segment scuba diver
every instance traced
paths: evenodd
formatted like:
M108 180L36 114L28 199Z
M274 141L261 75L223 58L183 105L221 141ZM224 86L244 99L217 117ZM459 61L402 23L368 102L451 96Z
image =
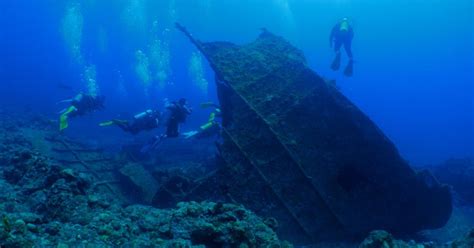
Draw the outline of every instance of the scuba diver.
M73 98L61 101L58 103L70 103L70 106L60 111L59 130L62 131L68 127L68 120L70 117L81 116L95 111L104 109L104 105L105 97L103 96L96 96L85 94L81 92Z
M202 103L200 108L204 108L213 107L214 111L210 114L208 121L204 124L200 126L199 130L193 131L188 132L184 133L185 139L194 138L198 139L210 137L214 135L218 135L221 129L221 125L220 124L216 119L218 117L222 117L222 113L220 107L212 102L207 102L209 103Z
M334 48L335 53L336 51L336 56L330 68L335 71L339 70L340 66L341 58L341 54L340 50L343 45L349 60L349 61L344 71L344 75L349 77L353 75L353 57L351 47L352 40L354 35L353 29L349 22L348 18L344 18L334 26L331 32L330 39L330 46Z
M166 101L165 103L165 107L169 112L169 116L166 123L166 136L167 138L178 137L179 135L179 126L180 124L185 122L188 115L192 113L191 107L190 109L187 105L187 100L183 98L182 97L179 101L175 101L170 103Z
M179 125L185 122L188 115L192 114L192 109L187 106L187 100L184 98L182 98L177 101L169 102L168 99L165 99L165 107L168 111L165 123L166 127L166 132L160 136L156 136L146 145L141 149L141 153L146 153L154 149L166 138L174 138L179 137Z
M114 119L114 120L109 121L98 124L103 127L107 126L116 125L124 131L135 135L143 131L148 131L159 127L161 122L161 113L158 111L149 109L145 111L134 116L131 121Z

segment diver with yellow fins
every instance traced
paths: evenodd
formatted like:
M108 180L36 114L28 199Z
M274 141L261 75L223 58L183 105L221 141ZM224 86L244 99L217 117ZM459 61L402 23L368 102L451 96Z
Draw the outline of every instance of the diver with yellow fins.
M330 68L335 71L339 70L341 61L341 52L340 50L343 45L349 59L348 63L344 71L344 75L351 77L353 74L353 56L351 47L354 34L352 26L349 22L348 18L344 18L336 24L333 28L330 35L330 46L333 47L335 52L336 52L336 56Z
M124 131L135 135L143 131L149 131L159 127L161 123L161 113L158 111L149 109L147 110L135 115L132 120L128 121L129 120L120 120L116 119L98 124L103 127L115 125Z
M59 126L59 130L62 131L69 126L68 122L69 118L78 116L82 116L95 111L104 109L105 96L96 96L85 94L81 92L73 98L61 101L58 103L70 103L70 106L60 111Z
M221 129L221 125L220 124L215 118L222 117L222 113L220 108L218 105L211 102L201 103L201 108L205 109L210 107L214 108L214 110L210 115L208 121L204 124L200 126L199 130L193 131L188 132L184 133L185 139L194 138L198 139L210 137L214 135L218 135Z

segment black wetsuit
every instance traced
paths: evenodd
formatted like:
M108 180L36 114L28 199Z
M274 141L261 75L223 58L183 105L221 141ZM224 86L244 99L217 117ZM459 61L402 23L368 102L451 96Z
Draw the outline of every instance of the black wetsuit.
M187 117L191 112L191 111L186 105L180 104L176 102L171 103L167 108L170 112L170 115L168 119L167 124L166 136L169 137L178 137L179 135L179 124L185 122L185 121Z
M117 121L115 124L120 128L126 132L128 132L134 135L135 135L142 131L151 130L159 127L161 116L160 112L158 111L148 111L133 119L133 121L129 122L121 122Z
M69 116L81 116L90 112L92 112L96 110L99 110L104 108L104 99L106 99L102 96L94 96L82 94L77 96L72 100L71 105L75 107L76 111L72 112Z
M348 28L347 30L343 29L341 29L341 23L337 23L333 28L330 37L331 46L333 43L335 52L339 52L341 47L342 47L343 45L347 55L352 60L353 56L351 48L352 41L354 34L353 29L348 23Z

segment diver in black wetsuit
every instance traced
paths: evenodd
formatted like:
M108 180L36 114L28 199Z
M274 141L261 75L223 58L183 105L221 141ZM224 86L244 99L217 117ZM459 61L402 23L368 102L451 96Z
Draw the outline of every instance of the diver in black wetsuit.
M138 134L142 131L148 131L159 127L161 122L161 114L159 111L150 109L145 111L134 116L134 117L131 121L114 119L114 120L109 121L98 124L101 126L106 126L115 125L122 129L123 131L128 132L134 135Z
M169 112L165 122L166 124L166 133L162 134L163 135L152 137L154 138L147 143L141 150L142 153L147 153L157 148L165 138L176 138L180 136L179 129L179 125L186 121L188 115L192 114L192 109L187 106L187 100L182 97L179 101L169 102L165 98L165 107Z
M353 75L353 57L351 45L352 45L352 41L354 34L353 29L348 20L348 18L344 18L334 26L331 32L330 39L330 46L334 48L335 53L336 51L336 56L330 68L336 71L340 69L341 54L340 50L343 45L349 60L349 61L344 72L345 75L349 77Z
M94 111L98 110L102 110L104 107L105 96L96 96L80 93L71 99L61 101L60 103L70 103L70 106L60 112L61 114L59 124L60 122L60 132L68 127L68 118L70 117L81 116Z
M179 135L179 125L184 122L185 122L188 115L191 114L192 110L187 106L187 102L186 99L182 98L178 101L172 102L167 104L165 108L169 110L170 114L166 124L167 128L166 133L166 137L170 138L171 137L178 137Z

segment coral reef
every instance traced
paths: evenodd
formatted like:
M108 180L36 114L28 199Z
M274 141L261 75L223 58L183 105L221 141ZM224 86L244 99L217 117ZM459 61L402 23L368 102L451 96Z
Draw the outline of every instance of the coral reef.
M359 248L470 248L474 247L474 228L464 237L455 241L449 243L443 244L437 244L433 242L416 243L416 242L412 240L407 242L401 240L397 240L389 233L385 231L379 230L371 232L369 236L359 245Z
M17 123L11 125L19 128L15 131L5 132L5 128L11 128L7 124L11 121L7 118L0 122L0 134L0 211L2 220L0 222L0 247L109 247L113 246L144 247L292 247L287 243L279 240L274 230L278 224L272 219L263 219L241 206L230 204L207 202L181 202L173 209L161 209L140 205L129 205L111 192L93 186L97 184L95 176L87 172L82 172L59 163L54 159L34 151L32 143L23 133L24 127Z

